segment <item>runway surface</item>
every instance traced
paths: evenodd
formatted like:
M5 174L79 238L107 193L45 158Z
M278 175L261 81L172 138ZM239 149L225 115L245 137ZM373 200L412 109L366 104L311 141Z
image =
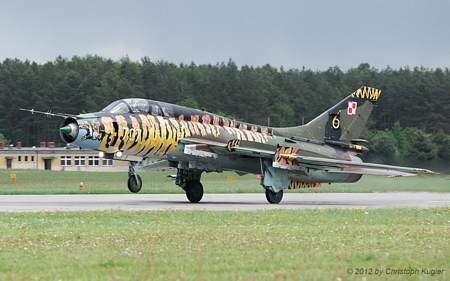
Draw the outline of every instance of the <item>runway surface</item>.
M268 204L264 194L205 194L201 202L196 204L190 203L184 194L139 194L87 195L0 195L0 212L7 212L68 211L135 210L238 210L242 211L272 209L340 208L366 208L389 207L450 207L450 193L406 192L399 193L285 193L282 202L278 204Z

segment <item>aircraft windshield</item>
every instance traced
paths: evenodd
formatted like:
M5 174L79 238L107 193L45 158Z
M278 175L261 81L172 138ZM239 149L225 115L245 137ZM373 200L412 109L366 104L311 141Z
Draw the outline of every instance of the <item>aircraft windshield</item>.
M117 101L116 101L112 103L103 109L102 111L114 114L124 114L132 112L133 113L148 113L149 111L149 107L148 102L144 99L125 99Z
M148 101L144 99L125 99L122 101L125 101L128 105L132 111L132 112L137 113L147 113L149 112L149 108Z
M103 109L102 111L114 114L124 114L129 113L129 109L127 105L127 104L120 100L121 101L116 101L112 103Z

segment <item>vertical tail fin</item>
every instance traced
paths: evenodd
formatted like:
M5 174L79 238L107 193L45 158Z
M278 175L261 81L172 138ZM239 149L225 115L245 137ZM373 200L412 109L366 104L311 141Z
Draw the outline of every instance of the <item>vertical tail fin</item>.
M305 125L296 127L286 128L274 128L274 133L288 137L295 136L322 141L327 140L345 141L348 142L359 137L381 93L381 90L364 86L357 90L347 97L314 119Z

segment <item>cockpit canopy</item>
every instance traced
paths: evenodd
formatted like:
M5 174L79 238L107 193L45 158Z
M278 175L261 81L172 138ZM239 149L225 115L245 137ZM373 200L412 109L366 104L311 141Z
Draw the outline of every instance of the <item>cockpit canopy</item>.
M138 113L148 113L149 109L148 101L144 99L121 99L123 100L118 100L112 103L103 109L102 111L114 114Z
M144 99L136 98L131 98L129 99L124 99L116 101L112 103L100 111L115 114L120 114L139 113L156 115L163 116L174 117L173 107L168 104Z

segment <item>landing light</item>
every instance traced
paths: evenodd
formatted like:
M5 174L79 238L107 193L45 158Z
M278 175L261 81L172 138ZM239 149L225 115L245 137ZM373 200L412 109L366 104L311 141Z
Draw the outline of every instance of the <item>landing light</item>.
M104 152L99 152L99 157L104 157Z
M123 152L120 151L116 152L116 156L119 157L123 156L122 155L122 153Z

